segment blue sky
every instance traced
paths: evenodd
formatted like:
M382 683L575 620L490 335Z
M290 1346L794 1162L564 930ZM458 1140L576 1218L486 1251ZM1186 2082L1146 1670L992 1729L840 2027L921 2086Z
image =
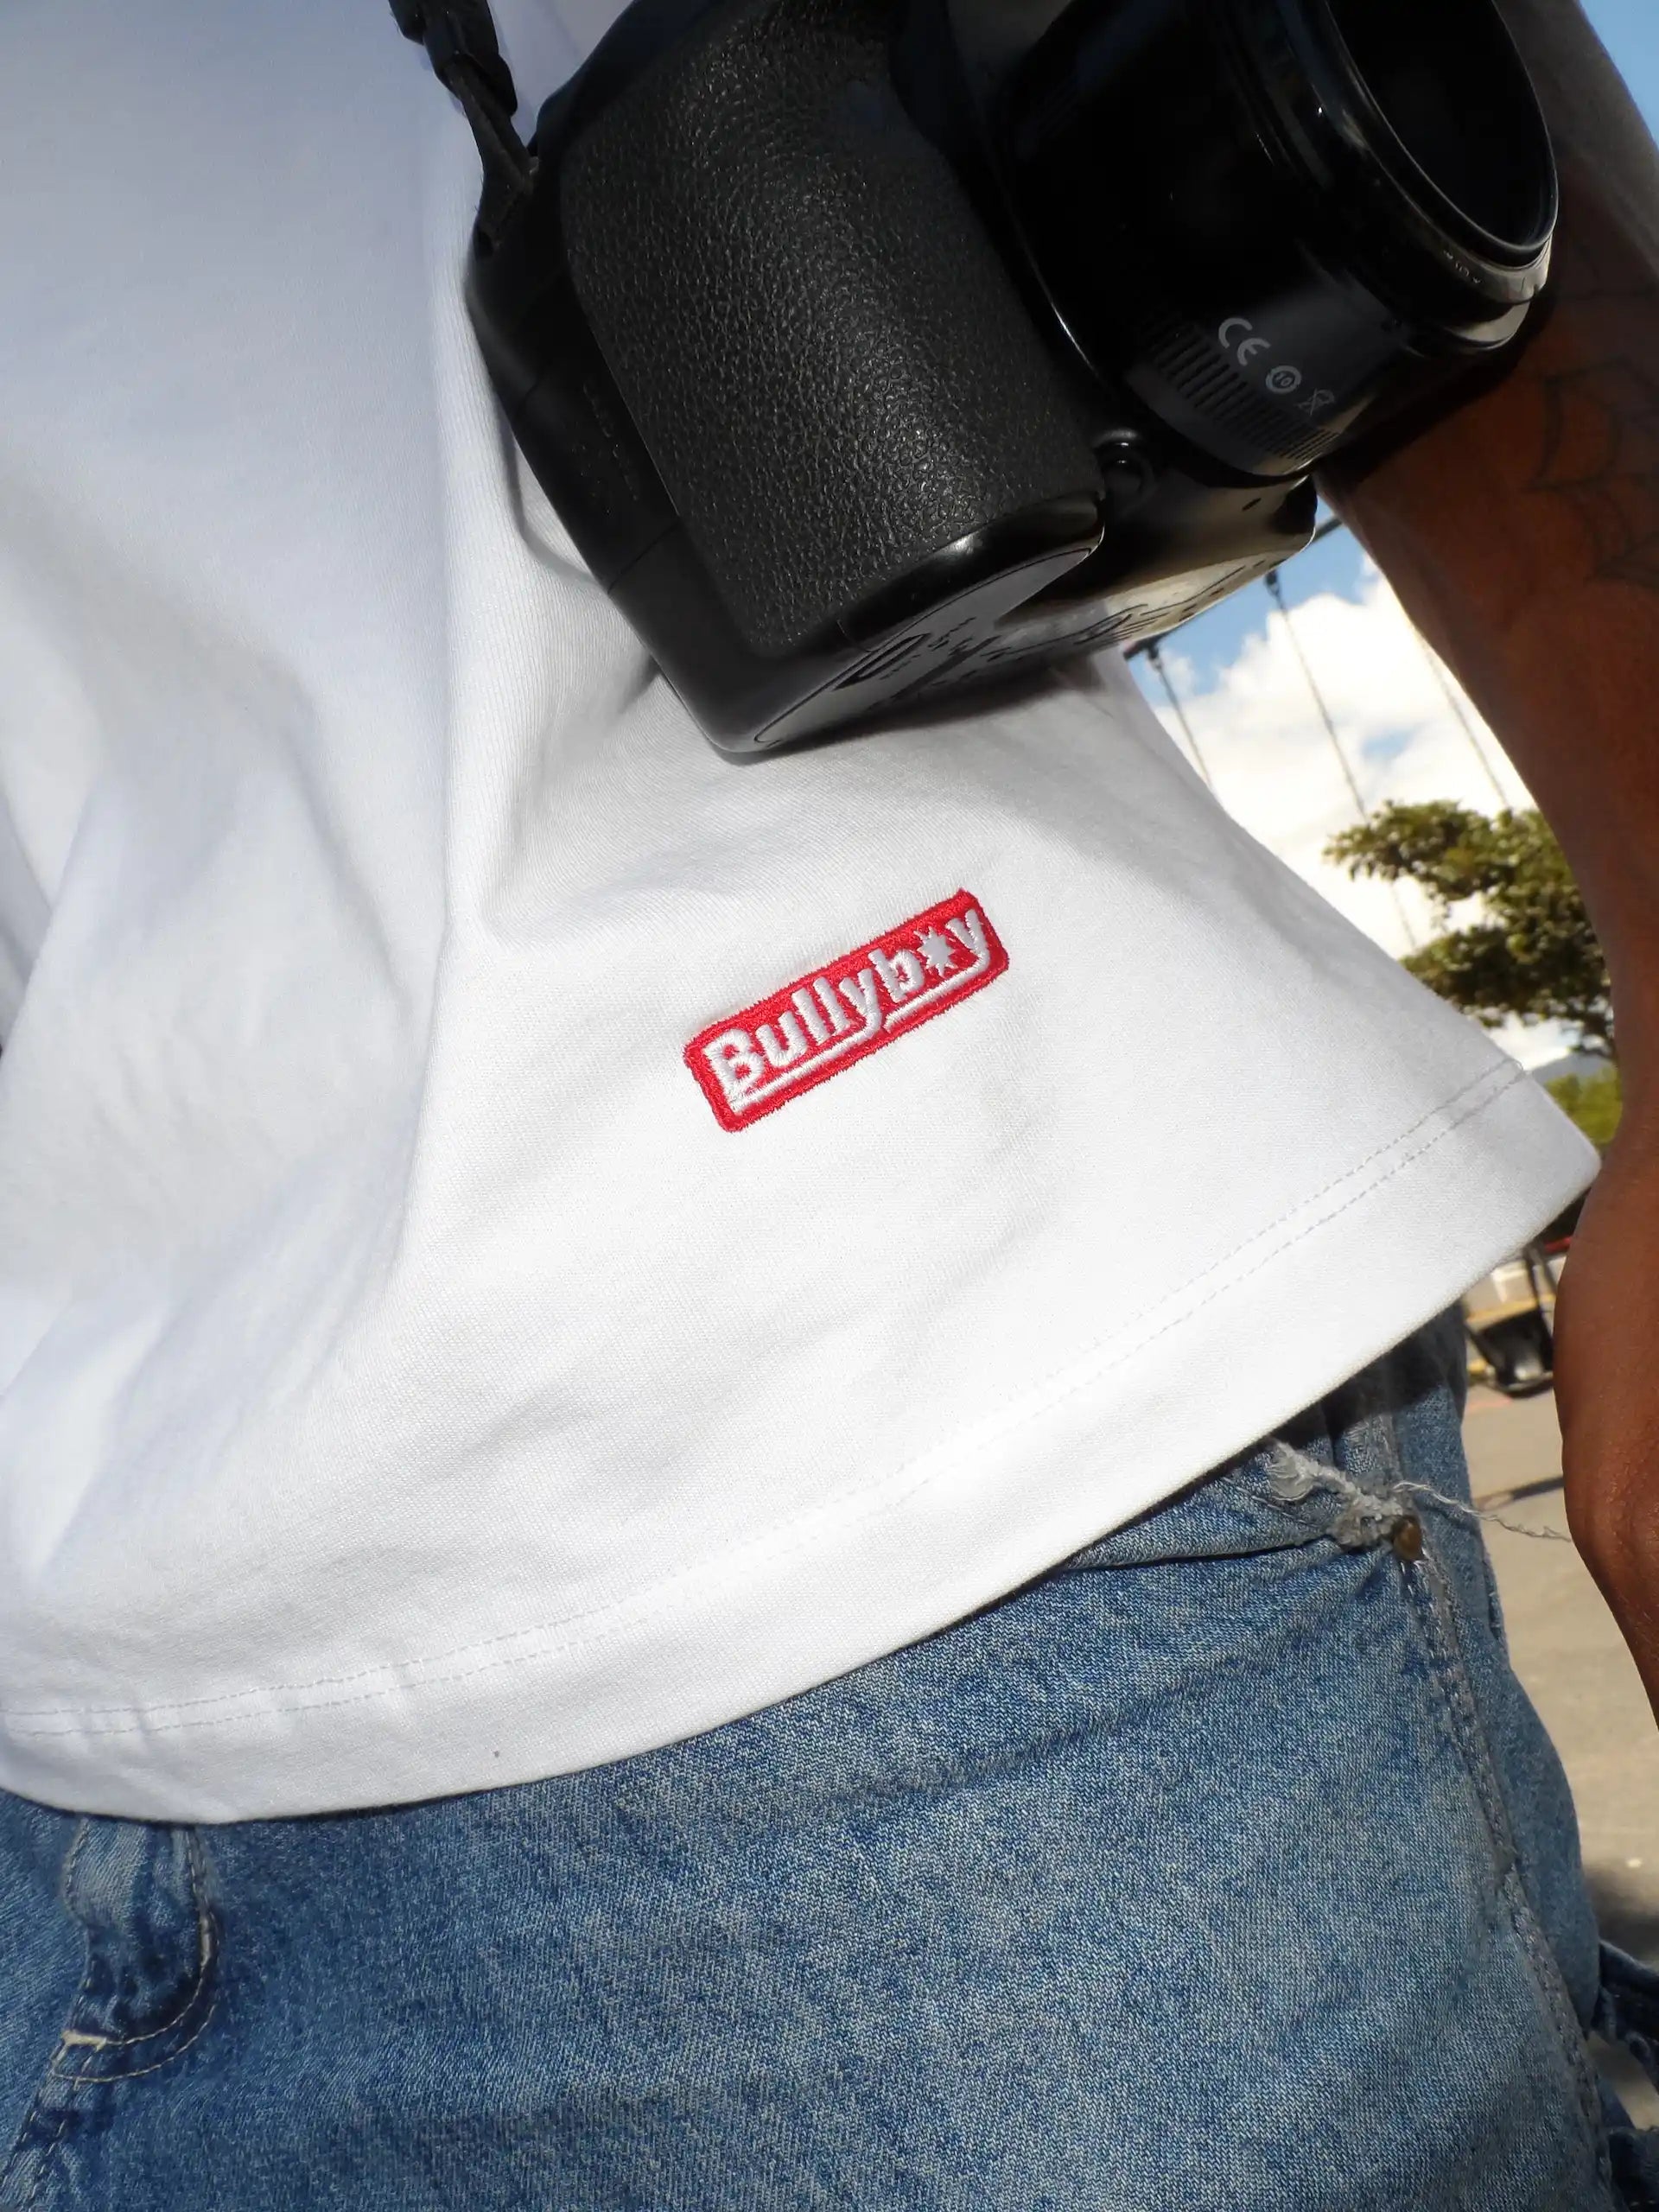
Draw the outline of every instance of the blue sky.
M1355 819L1353 798L1299 663L1262 587L1243 590L1173 636L1164 652L1202 760L1221 802L1253 833L1376 940L1397 953L1429 934L1433 918L1409 886L1398 893L1378 884L1354 884L1322 858L1327 837ZM1344 531L1287 563L1282 578L1299 643L1332 711L1342 751L1370 806L1393 799L1450 798L1489 810L1501 802L1526 804L1526 793L1492 734L1418 640L1388 589ZM1587 10L1655 130L1659 133L1659 0L1586 0ZM1503 1040L1529 1065L1554 1057L1561 1042L1550 1030L1507 1033ZM1179 744L1183 741L1157 680L1144 658L1132 664L1145 691Z
M1586 11L1651 124L1659 118L1659 13L1652 0L1586 0Z

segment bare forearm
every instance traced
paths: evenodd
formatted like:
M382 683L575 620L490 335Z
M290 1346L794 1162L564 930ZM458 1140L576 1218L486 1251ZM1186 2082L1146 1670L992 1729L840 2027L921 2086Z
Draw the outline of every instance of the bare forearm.
M1628 1089L1659 1102L1659 152L1574 0L1502 0L1548 112L1561 173L1563 202L1548 308L1506 375L1407 442L1365 455L1333 475L1330 487L1420 625L1457 671L1504 742L1560 838L1579 876L1612 966Z
M1573 0L1501 0L1545 102L1561 169L1562 208L1549 306L1508 372L1429 428L1358 455L1330 485L1421 626L1459 672L1510 750L1567 851L1610 961L1627 1104L1625 1121L1580 1226L1556 1315L1556 1375L1569 1519L1582 1551L1608 1597L1659 1712L1659 1397L1652 1351L1659 1334L1659 154Z

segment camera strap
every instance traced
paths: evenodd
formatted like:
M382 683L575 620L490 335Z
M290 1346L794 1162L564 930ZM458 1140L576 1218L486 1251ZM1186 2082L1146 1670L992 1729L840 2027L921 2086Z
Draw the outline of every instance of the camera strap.
M472 130L483 165L484 182L477 219L478 231L494 246L531 183L534 162L512 124L518 98L512 74L501 54L487 0L391 0L392 13L404 35L425 48L436 76L459 101Z

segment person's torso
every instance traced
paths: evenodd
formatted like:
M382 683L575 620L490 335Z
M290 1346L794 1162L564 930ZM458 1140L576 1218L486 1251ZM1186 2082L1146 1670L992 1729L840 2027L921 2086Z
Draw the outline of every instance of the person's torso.
M0 265L9 345L0 385L0 1783L78 1808L208 1819L378 1802L535 1777L682 1736L823 1679L977 1605L1245 1446L1427 1317L1582 1185L1588 1153L1533 1084L1232 824L1181 761L1122 668L738 769L703 743L516 463L469 335L459 285L477 168L465 124L378 0L194 9L61 0L0 25ZM552 10L524 0L502 27L532 105L578 57Z

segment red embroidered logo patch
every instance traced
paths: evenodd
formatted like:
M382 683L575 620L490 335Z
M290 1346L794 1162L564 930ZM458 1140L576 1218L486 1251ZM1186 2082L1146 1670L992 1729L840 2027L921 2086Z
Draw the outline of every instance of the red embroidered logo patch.
M968 997L1002 974L1009 963L1006 951L971 894L961 892L704 1031L686 1047L684 1057L723 1129L737 1131Z

